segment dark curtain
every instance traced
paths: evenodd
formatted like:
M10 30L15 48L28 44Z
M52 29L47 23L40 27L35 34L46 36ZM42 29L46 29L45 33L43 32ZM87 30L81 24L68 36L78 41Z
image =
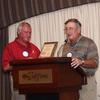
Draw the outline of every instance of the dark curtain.
M11 97L10 84L9 73L4 73L2 69L2 61L1 63L2 57L2 53L4 46L5 48L6 43L8 43L8 32L7 27L12 24L19 21L26 19L30 17L36 16L40 14L46 13L70 7L77 6L89 3L100 2L100 0L0 0L0 100L11 100L11 99L10 95Z
M8 36L7 32L8 34L8 29L6 28L4 28L0 30L0 100L11 100L11 93L10 84L10 80L9 73L8 72L4 73L2 69L2 59L1 61L2 57L2 52L4 47L8 41Z
M19 21L23 20L27 18L41 14L50 12L65 8L71 7L74 6L78 6L84 4L98 2L100 2L100 0L0 0L0 28L4 27Z

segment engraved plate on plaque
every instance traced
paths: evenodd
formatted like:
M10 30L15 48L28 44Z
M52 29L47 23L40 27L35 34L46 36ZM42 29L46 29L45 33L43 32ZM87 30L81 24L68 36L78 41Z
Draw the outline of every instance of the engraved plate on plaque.
M19 84L43 84L52 83L53 82L52 79L52 69L38 69L36 70L23 70L21 71L20 69L19 74Z

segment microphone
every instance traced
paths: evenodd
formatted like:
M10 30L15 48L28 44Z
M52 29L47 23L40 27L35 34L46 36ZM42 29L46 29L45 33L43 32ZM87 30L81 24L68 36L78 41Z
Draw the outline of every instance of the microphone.
M66 40L63 42L67 43L68 41L68 39L64 39Z

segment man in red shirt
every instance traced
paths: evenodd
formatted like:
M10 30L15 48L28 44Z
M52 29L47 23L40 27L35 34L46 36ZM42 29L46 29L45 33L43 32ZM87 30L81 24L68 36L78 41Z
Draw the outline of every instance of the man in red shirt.
M31 28L30 24L25 22L23 22L19 24L17 31L17 36L14 41L11 42L7 44L5 48L4 49L2 59L3 69L4 71L8 71L12 69L11 68L9 64L9 62L14 60L21 59L34 59L39 57L40 53L40 51L37 46L36 46L32 43L30 42L32 29ZM11 85L12 95L14 91L13 92L13 88L12 77L11 78ZM12 99L16 98L13 94L12 96ZM14 95L16 93L15 91Z
M19 24L17 31L17 35L16 39L12 42L7 44L5 48L4 49L3 56L2 60L3 66L4 71L10 70L11 69L9 65L9 62L13 60L20 59L31 59L38 58L40 53L40 51L34 44L30 42L32 29L31 28L30 24L26 23L27 22L23 22Z

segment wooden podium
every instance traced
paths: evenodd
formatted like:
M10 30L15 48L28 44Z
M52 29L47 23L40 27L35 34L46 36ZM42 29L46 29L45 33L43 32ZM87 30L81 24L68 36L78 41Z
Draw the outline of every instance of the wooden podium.
M17 89L21 94L36 93L58 93L59 97L59 100L79 100L79 90L81 89L82 85L85 85L86 83L86 76L84 72L81 68L73 69L70 67L71 59L70 57L53 57L49 58L44 58L21 60L16 60L11 62L10 64L13 68L12 69L12 73L13 79L14 89Z

